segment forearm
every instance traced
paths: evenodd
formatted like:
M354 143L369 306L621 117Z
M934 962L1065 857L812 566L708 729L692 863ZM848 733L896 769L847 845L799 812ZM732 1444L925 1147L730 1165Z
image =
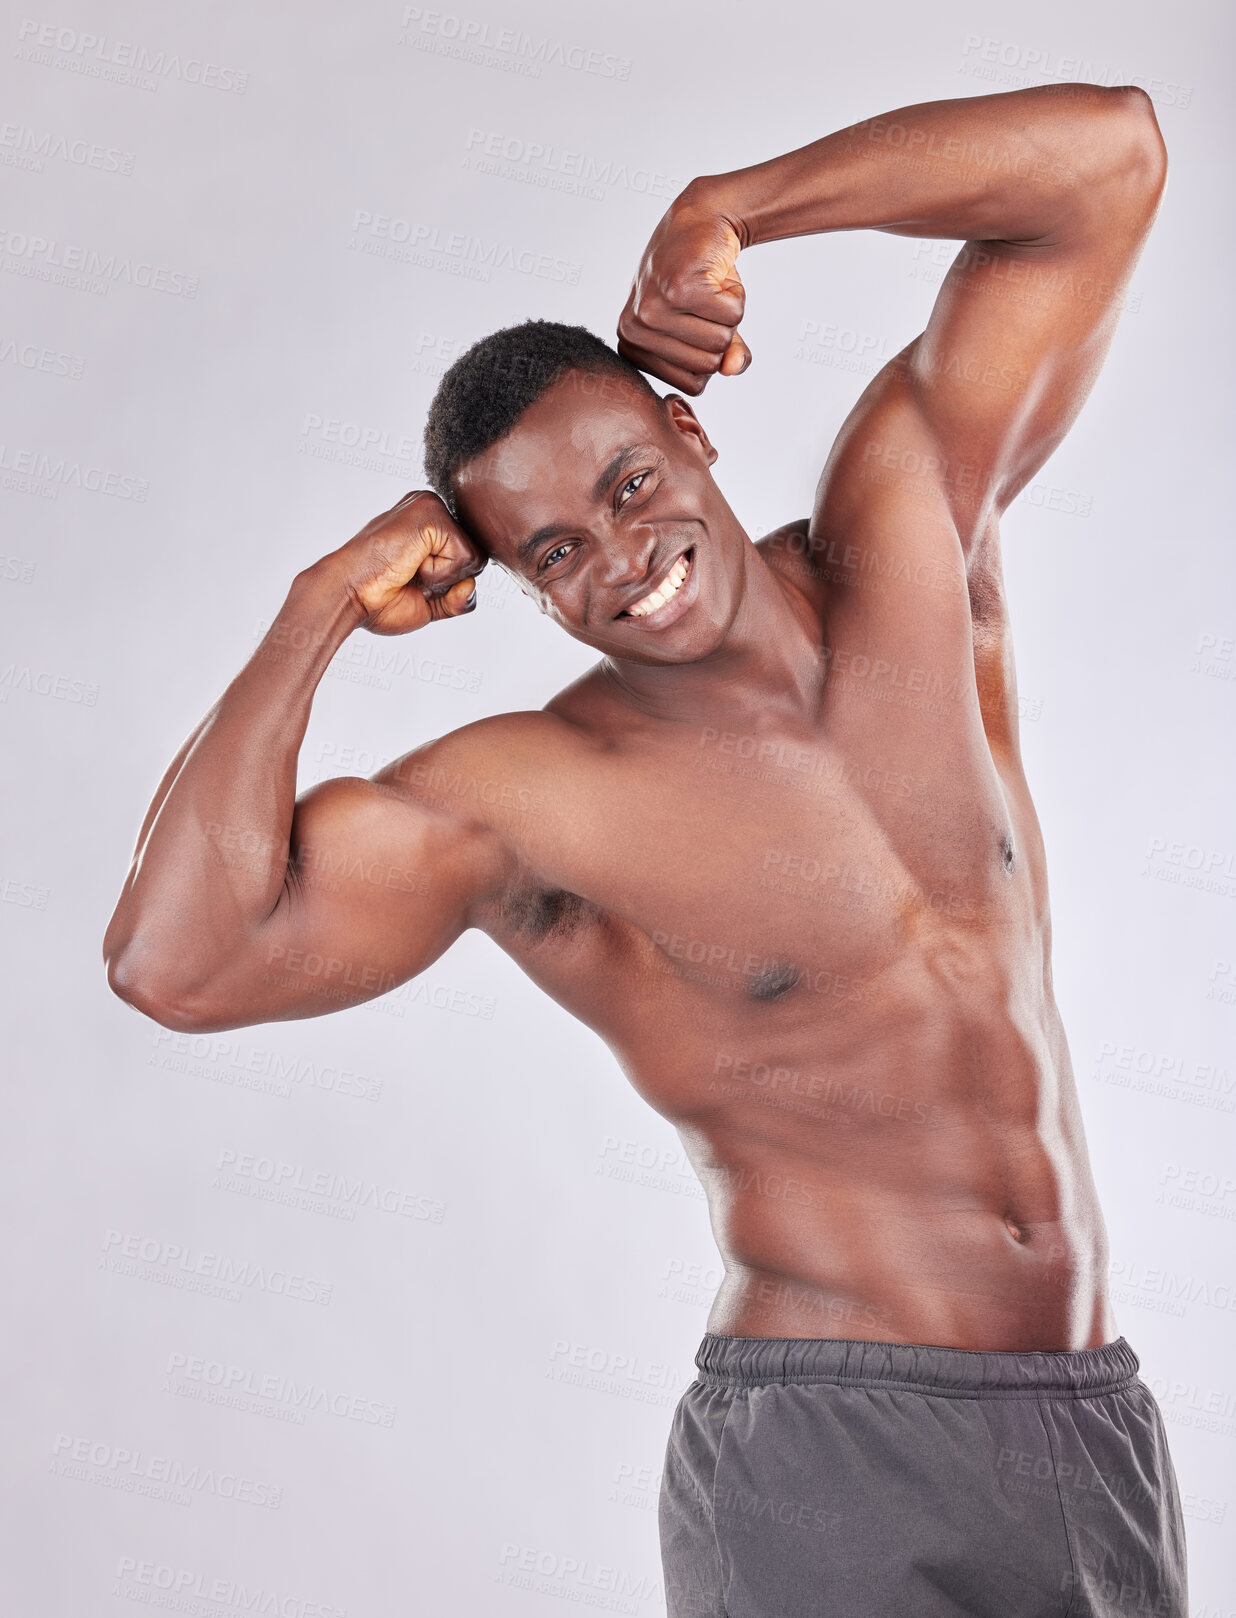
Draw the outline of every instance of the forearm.
M1025 242L1076 232L1101 206L1104 183L1153 164L1155 147L1162 145L1149 101L1140 91L1075 84L1047 86L1001 94L918 104L858 123L783 156L731 173L701 177L688 188L731 222L743 247L792 236L867 228L914 236Z
M129 875L104 941L104 956L114 977L139 969L147 978L165 973L172 964L184 980L202 979L252 937L275 906L284 887L295 806L297 761L317 686L332 656L361 618L333 570L320 565L299 575L261 644L172 762L147 813Z

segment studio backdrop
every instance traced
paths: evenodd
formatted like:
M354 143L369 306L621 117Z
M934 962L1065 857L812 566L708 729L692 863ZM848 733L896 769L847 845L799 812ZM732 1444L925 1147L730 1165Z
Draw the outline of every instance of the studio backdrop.
M1168 1422L1190 1540L1194 1614L1232 1613L1236 1338L1236 857L1231 766L1236 637L1230 521L1230 31L1219 2L850 6L466 1L444 10L395 1L197 6L59 1L9 10L4 32L0 503L4 514L0 710L10 768L3 807L5 1474L0 1585L14 1614L123 1614L142 1608L314 1618L603 1611L653 1618L664 1610L655 1510L663 1444L721 1273L701 1189L671 1128L636 1096L601 1040L551 1002L482 934L467 932L426 975L369 1004L316 1019L200 1036L167 1032L109 993L100 948L147 803L174 752L255 647L296 573L423 482L421 427L439 377L478 336L532 316L584 324L610 341L641 250L666 205L691 178L753 163L895 106L1061 80L1140 84L1151 94L1171 159L1169 185L1102 375L1068 439L1009 510L1003 528L1025 764L1048 846L1057 986L1111 1242L1114 1309ZM806 514L832 437L869 377L922 329L956 244L862 232L769 244L742 256L751 369L713 382L695 405L720 454L713 474L751 537ZM400 640L354 634L323 678L301 757L301 784L373 771L421 742L491 713L539 706L596 660L490 567L474 614Z

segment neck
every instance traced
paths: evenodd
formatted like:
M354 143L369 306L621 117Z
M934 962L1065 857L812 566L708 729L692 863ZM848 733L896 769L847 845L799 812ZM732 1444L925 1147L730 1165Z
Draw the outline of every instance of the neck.
M776 723L807 723L815 717L826 676L826 664L821 652L821 628L814 609L801 593L772 568L752 543L744 540L738 608L721 642L704 657L689 663L647 663L610 656L604 670L626 698L651 717L677 722L744 721L759 730Z

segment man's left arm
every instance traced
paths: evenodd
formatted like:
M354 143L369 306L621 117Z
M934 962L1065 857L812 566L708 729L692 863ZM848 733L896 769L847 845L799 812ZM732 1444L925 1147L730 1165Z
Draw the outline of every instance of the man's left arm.
M686 393L699 394L711 376L745 369L747 350L737 331L745 301L735 264L741 249L791 236L868 228L901 235L960 239L965 244L944 281L925 330L900 357L914 408L942 459L968 465L969 518L1004 509L1063 438L1089 392L1112 337L1127 286L1158 207L1166 177L1166 153L1149 97L1138 88L1068 84L911 106L849 127L789 154L739 171L696 179L672 205L649 243L619 324L619 349L636 364Z

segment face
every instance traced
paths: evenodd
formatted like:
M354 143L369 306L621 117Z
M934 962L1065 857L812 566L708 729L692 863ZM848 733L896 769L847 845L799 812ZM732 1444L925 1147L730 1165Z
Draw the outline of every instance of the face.
M662 400L619 377L568 372L522 415L508 436L456 472L454 487L460 521L492 558L513 574L539 607L575 638L613 657L648 663L683 663L703 658L721 642L739 606L746 538L710 474L716 453L687 402L675 394Z

